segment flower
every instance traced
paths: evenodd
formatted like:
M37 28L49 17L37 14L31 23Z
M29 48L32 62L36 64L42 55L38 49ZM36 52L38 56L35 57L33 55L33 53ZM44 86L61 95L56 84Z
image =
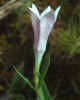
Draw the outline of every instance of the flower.
M48 8L46 8L40 15L39 12L36 6L34 5L36 4L32 4L32 8L29 7L29 12L31 17L33 29L34 31L34 51L36 59L36 62L40 65L42 58L46 49L46 46L48 38L50 34L51 30L55 23L57 18L58 12L59 14L60 6L54 11L49 5Z

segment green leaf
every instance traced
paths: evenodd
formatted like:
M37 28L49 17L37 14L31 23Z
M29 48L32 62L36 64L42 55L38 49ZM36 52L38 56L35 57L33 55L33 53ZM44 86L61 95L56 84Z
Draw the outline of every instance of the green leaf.
M9 88L10 92L14 90L14 86L16 89L16 84L20 81L21 84L22 80L21 82L20 79L20 78L19 74L16 74L12 79L12 84L11 82L10 89ZM23 72L24 66L22 65L18 67L20 68L19 69L18 68L19 72ZM23 87L25 88L25 84ZM20 88L21 88L21 87L20 86Z
M24 76L13 66L15 70L22 79L33 89L35 90L31 82Z
M40 78L40 85L42 82L45 78L48 71L48 70L50 63L50 54L48 54L44 61L45 62L43 66L42 66Z
M39 87L37 91L38 92L37 96L37 100L46 100L43 89L41 88L43 87Z
M37 98L37 100L51 100L51 97L48 89L44 81L43 81L39 88L38 89L38 94L39 94Z
M46 99L44 100L51 100L51 96L47 87L45 81L43 81L42 85L41 85L44 92L44 93Z
M49 54L45 57L44 61L44 65L42 67L40 75L40 79L39 88L38 87L39 91L38 89L40 95L41 96L36 99L41 100L51 100L51 97L48 89L44 80L48 71L48 70L50 63L50 54Z

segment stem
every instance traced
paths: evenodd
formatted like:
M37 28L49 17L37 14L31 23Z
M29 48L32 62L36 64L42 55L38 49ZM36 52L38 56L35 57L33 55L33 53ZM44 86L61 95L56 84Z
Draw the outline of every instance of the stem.
M37 98L37 100L44 100L42 99L41 98L40 94L39 81L39 73L40 65L35 64L34 73L33 71L34 75L34 83L36 92Z
M45 100L44 94L42 88L43 87L39 87L37 90L37 100Z
M37 90L39 83L39 72L40 66L35 66L33 74L34 74L34 79L35 89Z
M42 90L40 86L39 85L39 81L40 81L39 77L40 73L40 66L43 55L42 53L38 52L36 56L35 57L35 66L33 71L34 77L34 83L37 97L37 100L45 100L41 98L43 97L40 95L42 95L41 91L42 93Z
M37 52L35 58L35 65L33 73L34 75L34 79L35 89L37 89L39 84L39 76L40 66L43 55L41 52Z

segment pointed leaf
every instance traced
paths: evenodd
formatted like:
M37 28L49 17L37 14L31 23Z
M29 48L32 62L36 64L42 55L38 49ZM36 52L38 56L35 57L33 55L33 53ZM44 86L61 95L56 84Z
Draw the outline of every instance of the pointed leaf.
M37 91L38 91L37 100L46 100L46 98L44 94L44 92L42 88L42 87L43 86L39 87Z
M51 97L48 89L44 81L43 81L39 88L38 87L39 95L37 99L38 100L51 100Z
M13 66L15 70L18 74L29 86L34 89L34 88L31 82L24 76Z
M18 74L16 74L12 79L12 83L10 87L10 89L11 91L16 84L18 80L19 81L20 78ZM24 66L22 65L20 66L19 67L19 72L23 72Z
M45 81L43 81L42 86L42 88L44 92L44 94L46 98L45 100L52 100L51 97L51 96L48 89L46 84Z

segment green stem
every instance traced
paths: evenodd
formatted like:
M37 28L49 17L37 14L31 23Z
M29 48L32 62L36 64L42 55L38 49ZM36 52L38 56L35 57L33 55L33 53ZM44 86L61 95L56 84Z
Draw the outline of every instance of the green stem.
M35 66L33 74L34 74L34 81L35 89L37 90L39 83L39 72L40 66Z
M37 55L35 57L35 65L33 73L34 75L34 80L35 88L38 88L39 82L39 76L40 66L43 55L41 52L37 52Z
M39 77L40 73L40 67L43 55L43 53L41 52L37 52L35 58L35 66L33 71L34 77L34 83L37 97L37 100L44 100L41 95L44 94L42 92L42 88L39 86L40 76Z
M34 73L33 71L34 77L34 83L36 92L37 98L37 100L44 100L42 99L41 99L40 94L39 81L39 72L40 66L37 64L35 64Z
M43 87L41 87L37 89L37 100L45 100L44 94L42 88Z
M35 58L35 66L33 71L34 77L34 83L37 97L37 100L42 100L44 99L41 99L41 98L40 94L41 90L39 86L39 78L40 66L42 58L42 56L37 55Z

